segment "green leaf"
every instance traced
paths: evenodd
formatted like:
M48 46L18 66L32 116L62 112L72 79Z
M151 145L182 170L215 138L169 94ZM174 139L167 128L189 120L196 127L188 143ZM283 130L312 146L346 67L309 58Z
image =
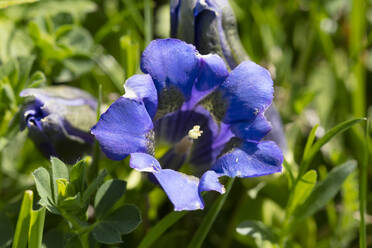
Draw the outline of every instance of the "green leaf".
M134 205L131 205L127 204L123 206L115 210L115 211L102 221L102 222L107 223L114 227L121 234L127 234L131 232L137 228L137 226L142 222L141 217L139 209Z
M318 183L310 195L306 200L303 205L297 208L297 210L294 215L294 220L298 221L302 220L312 215L326 205L336 194L340 189L343 183L347 177L356 167L356 161L349 161L335 168L334 168L322 182Z
M39 0L4 0L0 1L0 9L2 9L6 8L10 6L22 4L29 3L37 2Z
M58 193L59 189L58 188L58 184L57 179L66 179L67 182L69 179L69 172L67 167L62 161L55 157L52 157L51 159L52 171L52 179L54 198L54 203L57 203L58 201ZM62 186L61 184L60 187Z
M152 244L166 231L172 226L176 223L187 213L189 213L186 211L182 211L178 212L172 212L167 215L163 218L153 227L150 230L142 240L138 247L139 248L144 248L151 247Z
M245 221L241 223L240 223L236 229L237 232L242 235L248 235L259 241L265 241L263 240L269 241L275 245L278 241L278 236L271 229L261 222L259 221Z
M73 196L67 197L60 202L59 203L59 207L63 208L66 211L73 212L77 212L81 211L81 201L80 192Z
M303 159L307 157L310 149L311 148L315 138L317 129L318 129L319 125L320 124L316 124L312 129L308 137L305 147L303 157Z
M98 190L96 194L94 203L96 218L100 219L105 215L108 213L108 212L118 200L122 197L125 192L126 188L126 182L121 180L116 179L112 179L107 181L98 189Z
M70 177L70 188L75 192L70 192L73 194L79 192L83 192L84 190L86 180L86 176L85 172L86 168L87 165L86 160L82 160L78 162L71 168L69 175Z
M337 125L328 131L322 138L318 139L315 143L311 148L302 161L298 178L299 179L308 168L312 160L323 145L324 145L336 135L345 131L354 125L360 122L360 121L367 120L364 118L355 118L341 123Z
M102 183L106 175L107 175L107 172L104 168L99 174L92 182L84 192L83 195L83 203L86 204L87 204L89 199L91 196L97 189Z
M49 201L53 203L53 195L51 185L49 172L48 172L45 168L41 167L37 169L32 173L33 175L36 186L36 188L40 197L44 202L45 203L49 202Z
M231 178L229 181L225 194L221 195L214 203L211 208L208 212L206 216L204 217L203 221L197 230L188 246L190 248L197 248L201 247L214 222L222 208L223 205L227 198L232 187L233 183L235 179Z
M43 207L37 210L31 210L30 222L30 226L28 238L28 247L31 248L40 248L42 244L43 231L44 229L45 213L46 209Z
M99 242L105 244L113 244L120 243L122 242L121 237L121 236L118 230L116 230L114 226L110 225L111 224L101 222L96 226L95 227L92 232L94 238Z
M20 211L18 217L17 224L14 237L13 239L13 243L12 248L25 248L27 245L27 239L29 231L30 221L30 217L32 208L33 200L33 192L29 190L26 190L24 194L22 203Z
M36 72L32 74L26 87L28 88L32 88L37 87L46 83L46 78L43 72L39 71L36 71Z
M309 196L315 185L317 180L317 174L315 170L310 170L303 176L297 184L292 195L293 197L289 204L287 208L287 212L289 216L294 210L295 210L297 206L301 205L307 198Z

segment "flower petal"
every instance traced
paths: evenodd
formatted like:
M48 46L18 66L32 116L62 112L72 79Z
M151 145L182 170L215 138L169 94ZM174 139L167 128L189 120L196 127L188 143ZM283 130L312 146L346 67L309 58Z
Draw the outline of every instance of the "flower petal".
M106 112L102 114L97 124L92 128L91 132L99 142L102 149L106 156L114 160L120 160L125 158L129 154L135 152L147 152L150 148L151 144L150 137L151 131L153 127L152 121L145 107L143 102L139 102L128 98L121 97L113 103Z
M259 114L256 118L252 123L246 122L245 121L233 123L231 126L231 129L234 134L241 139L245 141L259 141L269 133L271 129L271 125L270 124L266 119L263 114Z
M148 154L144 153L131 153L130 155L130 159L129 163L130 167L139 171L144 172L153 172L160 171L161 169L161 167L158 161L152 156Z
M218 181L219 176L215 171L207 170L202 176L200 180L199 187L199 191L200 193L204 191L216 191L222 194L226 193L225 192L225 189L223 185Z
M231 177L254 177L266 175L278 172L281 172L281 165L283 161L283 156L281 151L275 143L271 141L264 141L259 143L245 142L242 147L234 148L232 152L229 152L219 158L213 166L212 169L219 174L225 175Z
M191 176L169 169L163 169L158 172L153 173L159 183L163 189L174 206L175 211L204 209L204 203L199 193L199 188L198 190L199 183L199 179L195 177Z
M221 85L219 89L222 94L222 96L227 103L225 116L224 117L224 123L230 123L240 121L246 121L250 122L254 120L257 115L265 111L271 103L273 98L273 82L268 71L262 67L250 61L245 61L238 65Z
M229 73L226 67L225 63L222 58L215 54L210 54L206 55L200 55L200 68L198 78L192 90L192 95L190 101L186 102L182 109L191 109L202 99L214 90L226 79Z
M150 43L142 54L141 63L141 68L143 72L151 75L160 96L162 91L167 88L175 88L181 92L185 100L189 99L191 95L192 87L199 71L199 62L198 53L195 47L177 39L162 39L158 40L155 40Z
M153 81L150 75L146 74L144 75L135 75L129 78L124 85L125 93L124 97L132 99L141 100L143 101L148 112L152 119L155 115L157 110L158 98L156 89Z

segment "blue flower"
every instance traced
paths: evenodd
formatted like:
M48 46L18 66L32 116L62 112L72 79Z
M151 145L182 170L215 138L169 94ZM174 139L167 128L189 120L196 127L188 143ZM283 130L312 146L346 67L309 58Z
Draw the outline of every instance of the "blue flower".
M250 59L241 44L237 29L237 25L233 10L229 4L228 0L196 0L192 1L186 0L171 0L171 37L178 38L188 43L193 44L201 54L215 53L222 57L231 69L233 69L242 62ZM272 130L265 139L274 140L283 151L287 150L287 146L282 124L281 117L273 104L266 112L265 115L272 125Z
M28 128L28 134L40 151L47 157L54 156L59 158L65 162L72 164L82 157L83 153L90 150L95 138L90 134L90 130L96 121L96 110L97 104L95 99L88 93L76 88L65 86L51 86L53 87L35 88L24 89L19 96L27 98L21 112L21 129Z
M229 73L222 59L216 55L200 55L195 47L177 39L153 40L142 54L141 68L145 75L136 75L128 79L125 85L125 95L116 100L100 118L99 122L92 128L91 132L99 142L103 151L110 159L121 160L130 155L130 167L143 172L149 172L160 185L168 196L176 211L203 209L205 205L200 192L207 191L216 191L224 194L224 188L217 178L222 176L237 177L253 177L266 175L281 171L282 152L273 141L260 141L270 130L270 125L263 114L273 100L273 83L267 70L252 62L248 61L242 63ZM162 144L166 144L171 147L158 161L154 156L155 149ZM191 165L198 177L189 175L178 171L186 163Z

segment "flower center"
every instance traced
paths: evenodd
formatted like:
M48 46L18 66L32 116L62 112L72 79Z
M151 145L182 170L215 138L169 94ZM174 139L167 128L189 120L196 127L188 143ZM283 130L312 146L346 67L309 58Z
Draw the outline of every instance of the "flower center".
M192 129L190 131L189 129L188 136L189 137L192 139L196 139L195 140L199 138L197 137L200 137L203 132L204 131L200 130L200 126L198 125L194 125Z
M184 137L175 145L174 149L175 153L180 154L178 155L183 155L189 152L193 144L193 140L197 140L201 135L204 132L201 130L199 125L195 125L190 131L189 129L188 135Z

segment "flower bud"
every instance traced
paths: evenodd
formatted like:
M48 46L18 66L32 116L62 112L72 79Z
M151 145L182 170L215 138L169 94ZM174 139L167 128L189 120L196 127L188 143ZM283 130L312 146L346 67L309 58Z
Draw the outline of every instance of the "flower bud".
M238 34L236 20L232 9L227 0L171 0L171 36L185 41L194 44L197 50L202 54L215 53L222 57L229 66L231 70L245 60L250 60L242 45ZM286 150L286 142L283 130L281 118L275 106L270 106L265 115L271 123L273 130L269 133L268 137L276 142L282 150Z
M233 12L227 0L171 0L171 36L185 41L194 44L199 52L203 54L215 53L222 57L233 70L240 62L249 59L240 41L237 29L236 20Z
M67 163L74 163L81 158L83 153L88 152L91 148L95 138L90 133L90 128L96 123L96 115L97 101L89 94L79 89L67 86L52 86L43 88L31 88L23 90L20 94L21 97L25 97L26 99L21 111L21 130L28 128L29 136L38 148L46 157L55 156Z

